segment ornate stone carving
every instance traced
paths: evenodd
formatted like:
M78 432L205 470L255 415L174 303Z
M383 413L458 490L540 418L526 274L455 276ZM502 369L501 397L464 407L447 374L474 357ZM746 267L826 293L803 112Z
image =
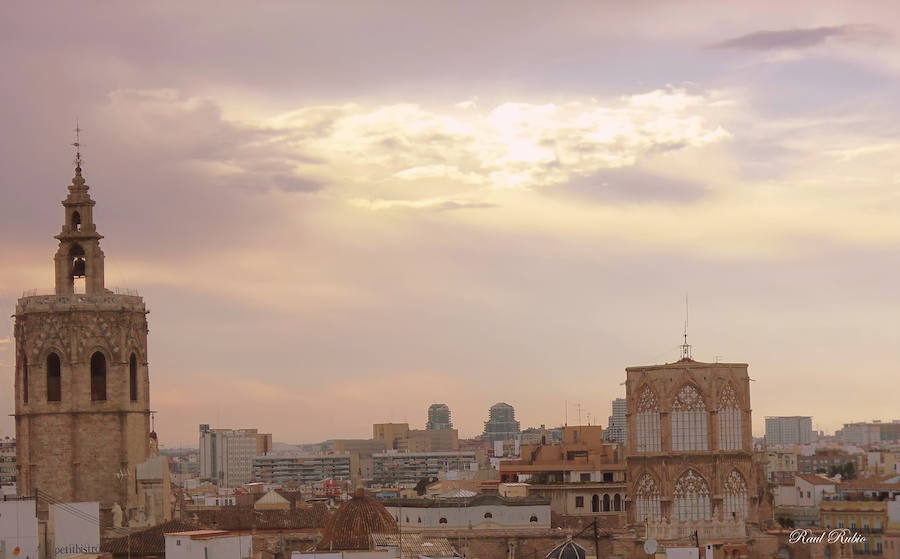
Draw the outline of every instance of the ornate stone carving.
M731 383L726 383L719 396L719 409L739 408L736 393Z
M687 384L680 390L673 403L673 410L680 411L705 411L706 407L700 394L694 386Z
M638 399L637 412L651 411L659 411L657 399L655 393L648 387L644 387Z

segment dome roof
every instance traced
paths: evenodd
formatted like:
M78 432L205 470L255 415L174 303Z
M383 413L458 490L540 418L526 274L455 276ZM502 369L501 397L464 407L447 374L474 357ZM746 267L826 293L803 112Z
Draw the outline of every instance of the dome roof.
M326 524L322 538L316 545L316 550L320 551L357 550L366 550L371 549L371 534L390 534L399 532L397 522L381 503L377 499L367 496L364 490L358 488L352 498L341 505L331 516Z
M546 555L546 559L586 559L587 554L584 548L574 542L569 538L563 543L559 545Z

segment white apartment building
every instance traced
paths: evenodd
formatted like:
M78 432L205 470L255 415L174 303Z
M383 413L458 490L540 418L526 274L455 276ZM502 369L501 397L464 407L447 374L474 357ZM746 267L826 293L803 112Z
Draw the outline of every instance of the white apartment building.
M389 452L373 454L373 474L375 482L383 485L412 487L422 479L428 477L439 477L440 473L455 471L461 472L478 470L477 458L475 451L456 451L454 452Z
M812 427L812 418L809 416L774 416L765 418L765 438L767 445L772 446L804 445L813 442L814 438Z
M205 424L200 426L200 478L211 481L221 487L235 487L253 481L253 458L271 450L271 435L259 434L256 429L211 429Z
M221 530L196 530L192 531L165 534L165 558L170 559L250 559L252 535L248 533L232 532Z
M258 456L253 459L253 476L256 481L267 483L283 483L307 484L319 482L329 479L346 480L351 478L351 453L337 453L333 454L271 454L264 456Z

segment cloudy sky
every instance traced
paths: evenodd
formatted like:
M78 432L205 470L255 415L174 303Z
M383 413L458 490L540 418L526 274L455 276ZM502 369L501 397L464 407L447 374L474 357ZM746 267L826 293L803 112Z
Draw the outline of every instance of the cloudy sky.
M624 367L677 360L686 294L690 296L690 336L696 359L749 362L756 434L765 415L813 415L816 426L830 432L846 421L900 418L895 388L900 354L900 104L900 10L894 2L727 3L711 2L418 2L285 2L31 3L4 2L0 42L0 170L0 312L8 318L22 290L51 286L54 239L62 223L61 201L72 174L72 129L79 118L88 181L107 259L107 285L138 288L150 308L151 401L164 445L196 444L197 423L264 429L285 443L371 435L372 422L407 421L420 428L430 402L447 402L462 436L479 434L489 406L503 400L515 406L523 426L562 423L565 413L605 424L611 398L624 396ZM0 324L0 417L12 413L13 357L12 320ZM13 434L12 420L1 419L0 435Z

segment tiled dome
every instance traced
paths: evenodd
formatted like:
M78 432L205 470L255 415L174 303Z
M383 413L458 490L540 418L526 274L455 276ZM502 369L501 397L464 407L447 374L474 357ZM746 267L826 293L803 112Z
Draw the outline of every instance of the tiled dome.
M546 559L586 559L586 550L581 546L573 542L570 537L563 543L559 545L546 555Z
M397 522L380 502L376 499L365 495L365 490L357 489L352 498L341 505L337 511L332 514L325 527L322 538L315 547L317 551L341 550L366 550L371 549L371 534L390 534L399 532Z

